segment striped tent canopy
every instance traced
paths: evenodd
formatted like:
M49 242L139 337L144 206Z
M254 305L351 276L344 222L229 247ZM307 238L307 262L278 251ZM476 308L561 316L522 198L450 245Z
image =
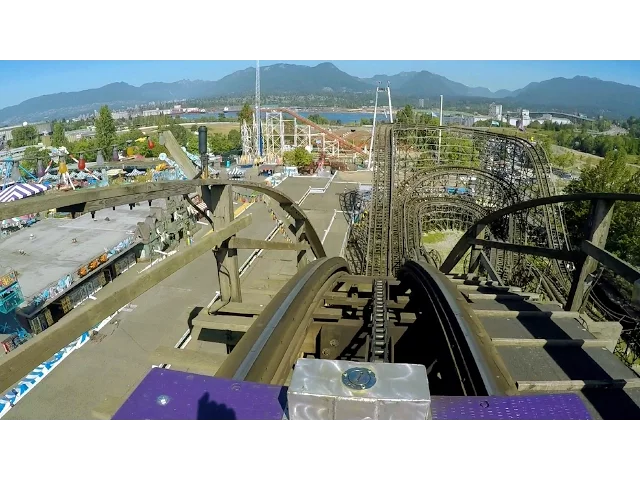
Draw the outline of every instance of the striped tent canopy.
M238 179L239 178L243 178L245 175L245 171L237 167L234 167L234 168L227 170L228 177L230 178L234 178Z
M22 199L45 191L49 189L49 186L38 184L34 184L18 183L0 192L0 203L3 203Z

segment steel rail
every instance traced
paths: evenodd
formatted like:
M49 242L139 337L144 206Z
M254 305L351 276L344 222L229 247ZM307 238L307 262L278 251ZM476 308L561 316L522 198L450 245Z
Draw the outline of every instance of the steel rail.
M297 358L314 310L327 289L333 285L341 275L349 273L346 261L340 257L324 258L311 262L288 281L285 285L268 304L223 363L215 376L242 381L249 381L272 384L284 384Z
M448 337L452 354L462 382L467 384L465 390L468 395L502 395L515 393L515 384L489 336L474 312L469 308L457 288L435 267L425 262L407 260L399 272L399 279L411 287L412 293L417 293L439 308L444 321L443 328Z

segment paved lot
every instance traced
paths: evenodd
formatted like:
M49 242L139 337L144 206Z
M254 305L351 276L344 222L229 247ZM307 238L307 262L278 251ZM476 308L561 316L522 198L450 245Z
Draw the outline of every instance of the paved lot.
M71 273L108 249L112 248L130 234L134 233L137 223L143 221L150 211L147 203L130 210L127 205L116 207L115 211L110 208L96 212L95 219L88 215L83 215L74 220L66 219L46 218L29 227L12 234L0 242L2 266L18 270L21 289L26 297L39 293L50 284ZM18 250L24 250L27 254L21 255ZM77 238L77 243L72 243L73 238Z
M198 260L177 272L132 302L131 311L118 314L100 333L95 339L71 355L13 408L4 418L9 419L91 419L93 410L109 397L124 397L134 388L149 370L151 363L148 356L159 346L173 347L187 329L188 316L194 306L207 306L218 286L214 255L205 255ZM256 261L243 281L243 287L258 287L274 275L294 275L296 268L295 253L268 251ZM318 234L322 239L340 202L330 186L326 194L311 194L302 205L314 217L313 221L318 227ZM273 230L275 223L270 217L264 204L255 203L241 215L253 215L253 224L242 232L243 237L263 239ZM289 179L282 183L281 189L295 200L300 200L310 186L322 189L329 179ZM339 217L344 218L337 214L327 238L338 234ZM241 249L238 262L243 263L252 252ZM124 274L136 275L145 265L139 265Z

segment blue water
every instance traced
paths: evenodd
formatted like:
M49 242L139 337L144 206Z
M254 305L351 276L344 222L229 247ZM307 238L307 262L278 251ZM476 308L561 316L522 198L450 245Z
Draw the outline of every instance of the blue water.
M373 120L373 113L363 112L317 112L297 111L298 114L306 118L313 114L319 115L331 121L336 121L340 120L343 124L357 123L359 124L361 119ZM185 120L192 120L204 117L218 117L218 112L214 113L200 114L187 114L181 115L181 118ZM237 117L237 112L230 112L225 114L225 118L232 120ZM384 114L379 113L376 119L384 121ZM284 114L284 119L291 119L288 115Z

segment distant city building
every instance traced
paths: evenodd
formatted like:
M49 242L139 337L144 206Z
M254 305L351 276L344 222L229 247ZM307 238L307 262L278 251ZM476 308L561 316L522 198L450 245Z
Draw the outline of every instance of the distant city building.
M85 138L94 138L96 134L95 127L84 129L79 130L67 131L65 133L67 140L71 142L75 142Z
M130 112L126 111L113 111L112 114L112 118L115 120L123 119L127 120L131 118Z
M493 103L490 105L489 112L489 117L497 120L502 121L503 112L502 109L502 105Z
M571 120L567 118L555 117L550 114L543 114L535 118L530 118L530 114L528 110L524 109L517 113L510 113L508 116L508 123L512 126L520 126L525 127L529 126L532 122L536 121L540 123L549 122L560 125L565 125L572 124Z
M158 108L151 110L143 110L142 115L144 117L154 116L165 115L169 115L173 112L172 111L171 109L164 109L162 110Z
M456 116L443 116L442 123L444 125L458 125L470 127L474 125L474 117L470 116L465 116L460 115Z
M425 107L425 103L424 99L420 98L422 99L419 99L419 108L423 108Z
M44 135L52 133L52 122L44 122L42 123L27 124L30 126L35 127L39 135ZM22 127L22 125L14 125L0 128L0 138L3 137L5 142L7 141L12 140L12 130Z

